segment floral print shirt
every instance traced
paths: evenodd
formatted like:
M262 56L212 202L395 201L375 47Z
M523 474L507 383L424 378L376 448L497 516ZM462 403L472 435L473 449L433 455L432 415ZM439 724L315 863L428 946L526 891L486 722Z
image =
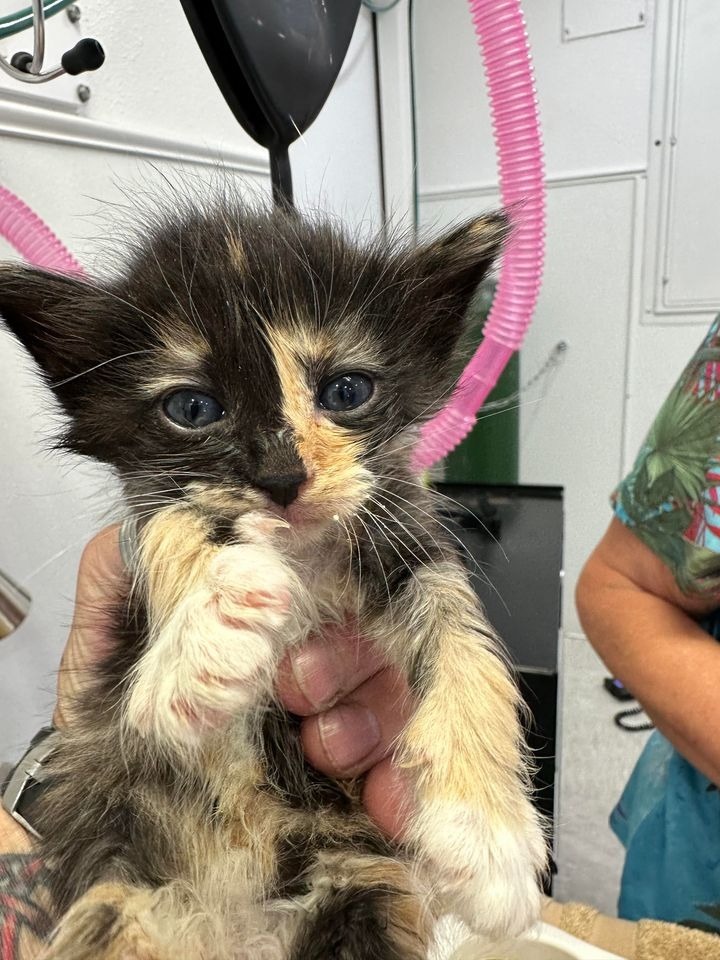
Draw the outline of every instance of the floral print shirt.
M625 524L670 567L680 587L687 593L720 592L720 403L720 321L718 317L661 408L629 474L612 496L615 514Z

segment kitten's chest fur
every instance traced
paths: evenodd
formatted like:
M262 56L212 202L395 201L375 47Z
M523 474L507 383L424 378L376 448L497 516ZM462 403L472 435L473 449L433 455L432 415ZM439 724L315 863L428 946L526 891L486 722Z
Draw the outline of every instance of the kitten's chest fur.
M289 648L301 644L311 632L321 631L328 626L352 620L359 626L376 622L378 614L392 604L392 590L397 588L403 578L389 577L390 558L382 556L383 543L377 543L366 525L358 531L350 523L341 528L333 526L320 538L305 537L302 531L276 537L272 544L278 555L296 574L302 589L293 596L293 615L288 620L285 630L284 642ZM234 525L241 542L244 535L244 521L242 517ZM408 576L412 566L404 565L403 572Z

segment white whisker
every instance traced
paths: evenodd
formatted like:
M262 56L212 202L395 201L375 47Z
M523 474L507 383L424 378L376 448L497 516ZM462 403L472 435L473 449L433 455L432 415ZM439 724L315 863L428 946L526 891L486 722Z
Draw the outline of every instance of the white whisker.
M51 388L55 389L62 386L109 364L128 357L142 354L152 352L150 349L141 349L124 353L102 361L78 373L70 376L60 381L55 382L51 384Z
M369 541L377 557L380 570L383 576L388 598L388 610L392 610L392 599L388 581L384 566L380 557L380 555L371 533L359 514L356 514L356 518L363 527L367 535ZM366 507L362 507L363 511L367 512Z

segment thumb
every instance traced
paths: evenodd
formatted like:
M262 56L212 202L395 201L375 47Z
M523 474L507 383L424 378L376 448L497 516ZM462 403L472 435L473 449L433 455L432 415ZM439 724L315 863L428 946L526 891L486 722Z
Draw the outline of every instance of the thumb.
M119 543L120 525L113 525L100 532L88 543L83 552L78 572L73 619L68 640L62 657L58 675L58 699L54 717L55 726L67 725L72 711L72 702L80 690L90 671L112 648L114 612L128 581L128 574L123 563Z

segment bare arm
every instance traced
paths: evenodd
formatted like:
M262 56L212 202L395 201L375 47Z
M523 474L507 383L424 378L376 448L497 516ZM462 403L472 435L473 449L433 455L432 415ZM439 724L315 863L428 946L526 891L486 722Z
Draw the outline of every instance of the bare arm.
M5 960L31 960L39 954L43 940L51 930L52 922L46 908L45 871L42 863L34 852L28 834L0 808L0 959Z
M717 707L720 684L720 645L693 620L720 606L720 598L691 597L682 593L666 565L629 530L614 518L606 533L587 562L577 586L576 601L581 623L592 645L608 667L636 696L658 728L673 744L679 752L716 784L720 784L720 712Z

